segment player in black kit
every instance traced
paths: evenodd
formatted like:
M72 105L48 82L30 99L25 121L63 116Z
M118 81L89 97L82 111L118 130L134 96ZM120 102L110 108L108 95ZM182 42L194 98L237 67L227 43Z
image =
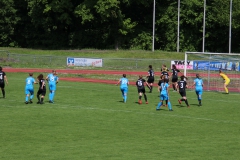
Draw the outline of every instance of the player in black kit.
M43 78L43 74L40 74L37 78L39 82L39 89L37 93L37 96L38 100L37 104L43 104L43 102L46 92L46 88L45 79ZM41 94L41 99L40 97Z
M0 87L2 91L3 98L5 98L5 88L4 90L5 86L5 81L7 85L8 83L8 79L7 81L6 73L2 71L2 67L0 67Z
M172 86L174 91L177 91L177 87L176 87L178 79L178 72L179 72L181 71L176 68L176 65L173 64L172 67Z
M162 72L161 73L161 78L162 76L165 77L166 82L168 83L169 81L169 74L167 70L167 68L163 68Z
M146 104L148 104L147 97L145 92L145 88L144 84L146 83L146 85L148 85L148 81L147 83L146 80L142 78L142 75L140 75L138 80L136 81L136 85L138 90L139 98L138 103L141 104L142 104L141 97L142 99L142 95L143 93Z
M180 78L182 79L177 83L176 87L177 87L179 91L179 95L180 94L182 98L178 100L179 104L181 104L181 101L185 101L186 104L188 108L190 107L188 103L188 101L186 95L186 88L188 87L187 84L187 82L183 79L187 79L186 78L183 74Z
M152 93L153 86L154 80L154 72L152 66L153 65L149 65L149 69L147 78L149 79L147 81L149 85L146 86L150 89L150 93Z

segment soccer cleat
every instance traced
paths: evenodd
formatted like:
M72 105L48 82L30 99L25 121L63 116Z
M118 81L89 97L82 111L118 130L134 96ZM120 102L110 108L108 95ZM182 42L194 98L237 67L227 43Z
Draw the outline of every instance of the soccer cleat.
M44 102L40 102L40 104L44 104Z
M29 102L31 105L33 103L31 99Z
M145 103L148 104L148 102Z
M38 101L37 104L40 104L40 101Z
M53 101L49 101L49 103L55 103Z
M142 101L139 99L138 103L141 104L142 104Z
M174 111L171 109L169 109L169 111Z
M26 101L25 104L28 104L28 101Z
M178 100L179 104L181 104L181 100Z

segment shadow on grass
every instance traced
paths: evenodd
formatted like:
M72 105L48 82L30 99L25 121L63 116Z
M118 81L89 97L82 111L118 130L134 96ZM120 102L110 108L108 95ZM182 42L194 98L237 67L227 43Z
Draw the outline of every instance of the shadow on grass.
M188 106L181 105L177 104L179 105L175 105L176 107L181 108L187 107Z
M221 93L227 95L230 93Z
M162 108L162 107L159 109L155 111L160 111L160 112L164 111L168 111L169 112L168 108L164 107L166 108Z
M199 104L190 104L190 106L199 106Z

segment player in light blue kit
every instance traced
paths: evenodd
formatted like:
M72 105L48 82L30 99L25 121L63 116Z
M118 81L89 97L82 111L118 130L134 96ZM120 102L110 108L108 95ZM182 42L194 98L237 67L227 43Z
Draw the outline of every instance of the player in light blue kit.
M125 102L126 104L127 98L128 88L129 82L127 78L126 79L126 74L123 74L123 76L118 82L116 85L118 85L120 82L120 88L122 95L124 104Z
M168 107L169 111L173 111L171 105L169 98L169 89L168 78L164 76L163 81L164 82L159 85L161 86L158 86L158 90L160 93L160 102L158 104L156 109L157 111L161 109L160 108L162 105L164 100L168 100Z
M33 74L34 73L29 73L29 77L27 79L26 77L25 84L26 82L25 89L25 93L26 95L25 100L25 104L32 103L33 103L32 100L34 96L34 88L33 84L37 84L37 83L33 77L32 78ZM29 99L30 96L30 101Z
M59 79L55 70L52 70L52 73L48 74L48 76L46 78L47 82L48 80L49 86L49 92L50 90L49 97L49 103L54 103L53 101L55 94L56 90L56 86L58 82Z
M193 87L194 85L195 87L195 92L196 92L199 103L199 106L202 106L201 100L202 100L203 86L203 80L201 79L199 74L196 74L196 79L194 79Z

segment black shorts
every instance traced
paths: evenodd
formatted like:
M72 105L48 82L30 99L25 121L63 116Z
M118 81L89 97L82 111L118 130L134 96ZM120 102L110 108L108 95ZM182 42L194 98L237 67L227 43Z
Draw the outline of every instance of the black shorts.
M145 93L145 88L141 89L138 88L138 93Z
M149 77L147 81L149 83L154 83L154 77Z
M0 83L0 88L4 88L5 87L5 83Z
M172 82L177 82L178 81L178 77L177 76L173 76L172 78Z
M179 92L182 97L186 97L186 91L179 91Z
M45 96L46 94L46 89L39 89L37 93L37 95L40 95Z

